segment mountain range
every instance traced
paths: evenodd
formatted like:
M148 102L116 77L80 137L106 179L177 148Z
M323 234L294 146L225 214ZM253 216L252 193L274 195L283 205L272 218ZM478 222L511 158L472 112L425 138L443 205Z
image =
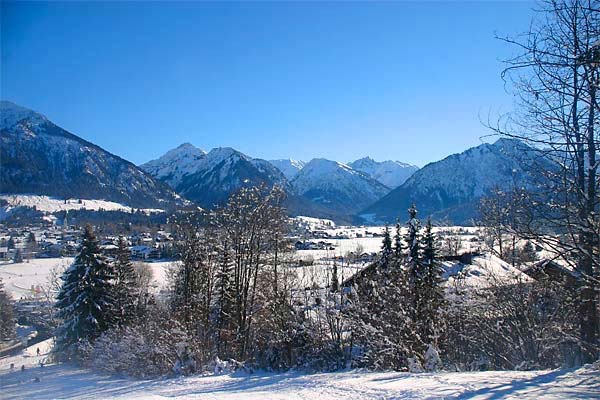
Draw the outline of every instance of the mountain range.
M306 162L292 159L266 160L254 158L229 147L216 148L207 152L189 143L184 143L155 160L137 166L59 127L40 114L4 100L0 106L0 192L6 194L35 194L66 198L100 199L122 203L134 207L153 207L165 209L180 207L188 200L209 209L226 201L230 194L242 187L261 184L281 186L287 193L286 206L290 215L306 215L332 219L342 222L387 223L405 217L406 209L415 202L421 215L456 223L470 223L476 216L479 199L495 188L508 189L516 185L531 187L534 180L530 172L535 170L527 156L535 151L518 140L501 139L492 144L486 143L419 168L397 161L378 162L368 157L347 163L318 158Z
M367 174L353 169L346 164L324 159L314 159L307 163L295 160L281 160L269 161L253 158L231 148L215 148L208 153L187 143L169 151L159 158L139 166L157 179L161 179L184 197L197 203L206 209L224 203L230 194L242 187L263 184L270 186L277 184L286 190L288 197L286 205L291 215L310 214L346 220L359 211L392 190Z

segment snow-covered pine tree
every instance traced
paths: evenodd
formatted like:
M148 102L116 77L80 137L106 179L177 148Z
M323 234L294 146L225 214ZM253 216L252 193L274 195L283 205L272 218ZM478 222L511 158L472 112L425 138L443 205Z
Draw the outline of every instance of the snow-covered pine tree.
M398 371L407 369L409 357L413 357L412 344L414 340L414 325L410 313L411 306L405 270L401 268L376 268L371 270L370 274L362 277L354 286L352 292L348 297L348 305L345 312L352 328L353 360L353 366L364 367L380 370L392 369Z
M409 215L408 228L408 232L406 236L406 240L408 247L407 262L409 265L414 262L415 263L419 261L420 247L419 232L421 228L420 222L417 218L417 214L418 212L414 203L408 210Z
M83 232L82 239L78 254L73 263L64 273L61 278L63 283L57 297L58 316L64 320L58 329L56 347L59 354L68 358L76 354L78 343L88 340L92 341L112 325L113 320L114 306L113 288L114 270L101 253L98 242L90 225L86 225Z
M428 345L426 354L436 355L436 360L426 360L426 364L435 369L439 366L437 360L439 360L439 345L438 341L444 329L444 308L445 302L441 264L436 260L437 250L436 238L432 228L431 218L429 218L426 225L422 240L423 254L421 263L423 268L419 284L414 288L418 290L417 296L419 317L418 324L421 339Z
M415 328L414 335L411 339L410 347L413 354L414 362L419 362L424 352L423 348L424 344L419 327L421 322L423 307L422 288L424 276L424 265L422 257L422 245L420 232L421 228L420 222L417 218L417 210L414 204L408 210L409 215L408 230L405 240L408 246L408 252L405 261L405 280L407 288L407 299L410 306L409 314L413 325Z
M136 272L130 258L130 253L124 238L120 236L118 240L118 247L116 257L114 261L114 284L113 288L114 302L114 315L115 321L118 325L123 326L132 321L136 316L138 293L139 289L137 283L137 277Z
M403 241L401 233L401 229L399 221L396 222L395 230L393 250L393 255L395 260L398 262L402 259L403 255L404 247L402 243Z
M382 248L380 262L382 267L387 268L391 262L393 254L392 243L389 226L387 224L385 227L384 236L382 244Z

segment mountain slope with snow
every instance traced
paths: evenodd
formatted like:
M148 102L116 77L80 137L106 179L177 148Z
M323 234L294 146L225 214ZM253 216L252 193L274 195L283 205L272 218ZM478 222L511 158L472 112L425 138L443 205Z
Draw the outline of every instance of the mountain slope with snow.
M274 166L266 160L252 158L234 149L226 147L212 149L208 154L188 144L184 144L168 152L160 158L144 164L140 166L156 178L162 179L187 198L196 202L203 207L208 208L224 203L231 193L245 186L254 186L262 184L269 186L277 184L288 189L288 184L284 175Z
M340 214L347 213L351 214L356 212L384 196L390 189L364 173L353 169L347 165L334 161L323 159L314 159L306 164L291 183L295 193L305 197L316 203L335 210Z
M439 220L445 219L458 224L468 224L477 214L479 200L496 188L508 190L514 187L533 187L537 178L535 174L537 160L533 149L520 141L509 139L500 139L493 144L486 143L457 154L452 155L440 161L431 163L414 173L406 182L360 213L363 218L370 222L388 222L406 218L406 210L415 202L422 219L430 215Z
M369 157L365 157L347 164L354 169L365 173L389 188L396 188L406 181L412 174L418 170L418 167L397 161L387 160L389 161L378 162Z
M276 160L269 160L269 162L281 171L288 180L294 179L299 172L304 166L306 163L302 161L298 160L290 159L280 159Z
M182 202L181 198L165 184L156 180L131 163L59 127L40 114L7 101L1 101L0 109L0 187L3 194L29 194L46 195L65 198L100 199L125 204L134 207L148 207L165 208Z
M172 187L177 187L185 175L186 176L198 172L202 165L202 161L206 156L206 152L196 147L189 143L185 143L169 151L158 159L151 161L140 166L144 170L156 178L161 179Z

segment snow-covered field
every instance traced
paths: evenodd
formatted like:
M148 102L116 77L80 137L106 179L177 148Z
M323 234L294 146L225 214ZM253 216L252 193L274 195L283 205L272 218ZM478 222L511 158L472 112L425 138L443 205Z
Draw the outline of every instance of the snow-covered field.
M21 207L32 208L45 213L53 213L62 211L77 210L85 210L96 211L100 210L109 211L117 211L130 212L133 208L122 204L110 201L100 200L59 199L51 197L39 195L0 195L0 199L5 201L9 204L0 208L0 221L8 215L15 209ZM134 209L134 211L140 211L147 214L165 212L161 209Z
M47 285L48 281L48 277L53 269L64 269L72 263L73 257L64 257L62 258L34 259L20 263L14 263L10 261L0 262L0 277L4 283L5 289L12 297L15 301L23 297L30 297L35 291L37 287Z
M48 285L48 279L53 269L63 270L73 262L73 257L60 257L62 258L34 259L20 263L4 262L0 262L0 276L5 286L5 290L11 295L13 299L17 300L23 297L31 297L35 295L36 290L39 292L43 286ZM153 281L157 289L164 286L167 279L167 270L174 264L171 262L154 262L152 263L145 263L152 270L153 276Z
M40 367L38 362L45 360L51 347L51 339L26 349L17 355L0 359L0 398L4 400L23 399L230 399L248 400L307 399L315 400L322 399L514 399L589 399L600 398L600 367L587 366L577 370L513 371L502 372L428 373L417 374L390 372L371 372L356 370L331 373L304 374L299 372L239 374L199 376L152 380L137 380L103 375L70 365L47 365ZM40 357L36 353L36 348L40 348ZM25 364L25 371L19 370ZM14 370L9 369L12 362Z

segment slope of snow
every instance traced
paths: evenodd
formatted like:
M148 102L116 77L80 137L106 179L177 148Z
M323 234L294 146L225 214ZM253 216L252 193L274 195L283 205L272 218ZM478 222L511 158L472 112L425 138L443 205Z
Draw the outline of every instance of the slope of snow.
M484 195L495 186L506 188L510 187L514 182L517 186L523 183L525 174L521 160L531 162L524 144L515 140L500 139L493 144L484 144L467 150L459 154L452 155L440 161L429 164L407 180L406 184L419 193L423 193L433 188L442 188L448 193L455 193L457 197L462 198L480 197Z
M418 170L418 167L397 161L387 160L389 161L378 162L369 157L365 157L348 164L350 166L354 169L363 172L367 174L381 183L393 189L399 186L407 180L414 172Z
M202 165L201 161L205 158L206 152L196 147L189 143L185 143L169 151L158 159L150 161L140 166L143 169L155 177L163 180L173 187L176 187L181 181L184 176L198 172Z
M299 372L214 375L183 377L153 380L137 380L103 375L67 364L39 366L39 361L45 361L51 345L51 339L28 348L14 356L0 360L0 391L3 400L32 399L162 399L168 398L187 399L285 400L292 399L468 399L488 400L505 398L522 399L583 399L598 398L600 391L600 374L597 366L589 365L576 370L504 371L453 373L427 373L417 374L393 372L369 372L358 370L329 373L303 374ZM41 355L37 356L36 350L39 346ZM9 369L10 363L14 364L14 370ZM19 370L23 364L26 370Z
M291 180L296 177L296 176L306 163L303 161L291 159L279 159L277 160L269 160L269 162L281 171L288 180Z
M34 259L19 263L6 262L0 263L0 277L4 283L6 292L15 300L25 297L30 297L34 295L31 289L48 284L48 278L52 269L63 270L73 263L73 257L59 258Z
M303 195L315 202L351 213L358 210L367 205L372 203L388 193L390 189L364 173L353 169L349 166L338 162L324 159L313 159L302 168L296 177L291 183L294 191L299 195Z
M266 160L252 158L230 147L223 147L215 148L206 153L189 144L184 144L170 151L160 158L149 162L140 166L154 177L161 179L188 198L204 206L209 208L226 200L231 193L244 186L253 186L263 183L268 185L279 184L286 187L287 181L283 174L274 166Z
M486 254L473 258L472 264L465 265L457 262L443 262L443 266L445 270L444 278L448 279L448 285L458 284L464 287L481 288L489 287L491 284L514 283L515 281L528 282L532 281L532 278L498 257L492 254Z
M15 209L19 207L35 208L37 210L46 213L52 213L71 210L85 210L96 211L100 210L109 211L117 211L130 212L131 210L143 212L147 214L165 212L161 209L154 209L150 208L140 209L133 208L116 202L101 200L95 200L81 199L69 199L63 200L47 196L37 195L0 195L0 199L6 201L7 205L0 207L0 221Z
M0 129L7 129L13 127L21 121L25 119L34 124L38 124L48 120L45 116L28 109L20 106L8 101L0 101Z
M500 139L493 144L486 143L469 149L459 154L454 154L442 160L428 164L414 173L404 183L370 206L359 213L371 222L379 223L393 221L414 203L423 217L433 215L434 219L439 219L464 224L472 223L472 219L478 216L478 200L497 188L501 190L509 190L522 187L533 188L544 178L539 174L539 170L552 170L553 166L547 161L540 159L534 149L517 140L511 139Z
M0 262L0 277L4 283L6 292L16 300L22 298L35 297L35 289L39 286L43 286L48 284L48 279L53 269L62 270L71 265L74 259L73 257L61 257L59 258L46 258L26 260L22 263ZM174 267L174 262L168 261L158 261L160 262L142 263L149 267L153 274L152 283L157 292L166 285L168 280L168 270ZM141 261L135 261L136 265Z

